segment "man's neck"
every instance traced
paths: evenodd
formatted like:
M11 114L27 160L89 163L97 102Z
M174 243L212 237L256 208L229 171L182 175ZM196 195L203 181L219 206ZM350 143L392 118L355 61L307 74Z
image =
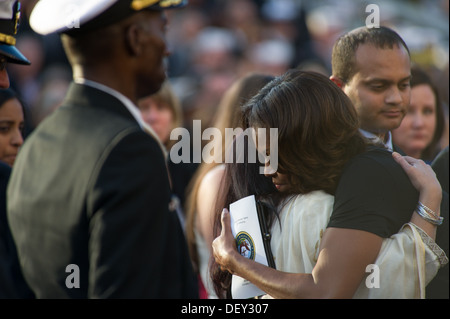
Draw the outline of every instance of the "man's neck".
M125 81L125 77L119 77L116 75L111 74L107 71L86 69L80 66L73 68L73 75L74 79L83 79L99 83L112 89L120 93L129 99L135 104L137 104L137 102L134 95L134 91L129 84L131 82L126 80Z

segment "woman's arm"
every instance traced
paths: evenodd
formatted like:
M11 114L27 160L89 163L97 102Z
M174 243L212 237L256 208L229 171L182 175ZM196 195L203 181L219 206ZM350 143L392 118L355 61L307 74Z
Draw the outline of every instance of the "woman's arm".
M214 239L213 228L214 230L214 210L215 204L224 172L224 166L216 166L205 175L199 187L197 198L197 217L195 222L195 226L202 236L210 249L211 254L211 244Z
M442 188L432 168L421 160L416 159L408 156L402 156L394 151L393 156L394 158L404 170L410 179L414 187L420 192L419 201L428 207L438 216L440 216L440 206L442 198ZM415 210L411 218L411 222L418 226L423 230L434 240L436 236L436 225L432 224L421 217Z
M382 238L368 232L357 230L334 228L327 229L324 234L318 260L312 274L286 273L270 268L241 256L236 250L231 230L229 212L225 209L222 215L222 231L220 236L214 240L213 245L214 257L221 268L250 281L264 291L275 298L351 298L366 274L365 270L367 266L375 261L382 242Z

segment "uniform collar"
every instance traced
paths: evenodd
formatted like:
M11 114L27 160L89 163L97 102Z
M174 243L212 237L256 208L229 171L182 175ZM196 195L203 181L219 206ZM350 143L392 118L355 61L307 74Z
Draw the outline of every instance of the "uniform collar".
M142 118L141 114L137 106L128 98L119 92L111 88L100 83L82 78L75 78L74 82L81 85L85 85L99 90L104 92L118 99L122 103L137 122L142 129L150 135L157 141L161 148L166 159L167 157L167 151L162 142L156 133L151 126L146 123Z

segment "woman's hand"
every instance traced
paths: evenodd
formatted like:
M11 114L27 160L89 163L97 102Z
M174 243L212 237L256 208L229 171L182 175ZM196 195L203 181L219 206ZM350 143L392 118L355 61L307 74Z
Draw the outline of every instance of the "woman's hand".
M432 168L421 160L406 156L402 156L394 151L393 157L405 171L414 187L420 192L419 199L420 202L428 207L434 212L436 216L440 216L440 208L442 197L442 189L440 184L436 177L435 173ZM418 215L418 214L415 210L410 221L425 231L431 238L435 239L436 235L436 226L426 221Z
M431 167L422 160L407 156L403 156L398 153L394 152L393 156L396 161L404 170L410 179L414 187L421 193L441 193L442 191L441 186L439 182L436 177L435 173Z
M236 248L235 240L232 234L231 227L229 210L223 209L221 218L221 222L222 228L220 236L215 239L212 244L213 251L213 255L217 264L219 265L222 270L230 272L231 274L235 273L234 267L236 263L236 259L240 256Z

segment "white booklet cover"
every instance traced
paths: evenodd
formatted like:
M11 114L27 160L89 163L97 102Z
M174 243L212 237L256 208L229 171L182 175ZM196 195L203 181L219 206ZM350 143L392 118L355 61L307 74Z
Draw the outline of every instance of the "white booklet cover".
M236 240L237 249L241 255L245 257L267 266L267 259L264 247L258 216L255 198L253 194L230 204L230 212L232 233ZM233 274L231 287L233 299L246 299L258 296L265 295L266 293L248 281Z

